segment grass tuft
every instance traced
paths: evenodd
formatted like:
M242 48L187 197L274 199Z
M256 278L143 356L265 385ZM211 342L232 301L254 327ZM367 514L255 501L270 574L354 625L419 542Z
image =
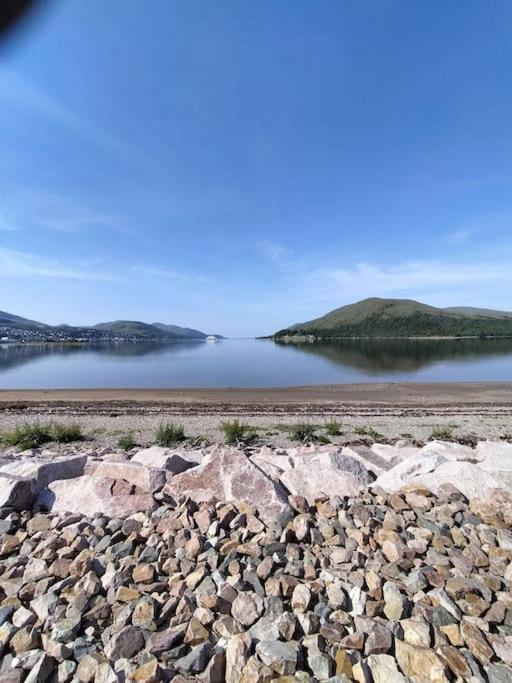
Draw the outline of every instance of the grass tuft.
M290 426L290 439L297 441L306 442L315 440L316 436L315 431L315 425L307 422L300 422Z
M452 424L447 425L439 426L434 427L430 435L430 440L449 440L453 438L454 432L458 425Z
M184 427L180 423L169 422L160 424L156 433L155 440L156 444L162 447L168 447L185 440Z
M137 441L136 443L133 433L131 431L119 437L117 444L118 444L118 447L125 451L128 451L138 446Z
M236 419L235 420L223 422L222 427L224 434L225 444L235 444L242 441L246 438L249 427L248 425Z
M341 427L341 423L335 419L331 419L325 423L325 427L326 431L329 436L338 436L342 434Z
M82 440L83 436L80 425L76 423L72 423L67 425L58 423L52 425L51 433L54 441L58 443L64 444Z
M7 446L17 447L21 451L39 447L50 442L65 443L81 440L83 437L80 425L73 423L68 425L59 423L48 422L44 423L37 421L32 423L26 422L3 434L1 438L2 443Z
M354 428L354 433L361 436L365 436L371 439L376 442L381 441L385 439L384 435L370 427L363 426L359 426Z
M33 423L24 423L15 427L14 429L3 434L2 440L5 445L17 447L20 450L27 450L31 448L36 448L51 441L51 423L41 423L38 421Z

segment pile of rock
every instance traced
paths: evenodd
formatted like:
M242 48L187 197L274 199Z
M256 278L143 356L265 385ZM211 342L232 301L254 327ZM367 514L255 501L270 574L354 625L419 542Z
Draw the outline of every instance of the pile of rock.
M488 497L496 488L512 496L512 443L480 441L475 448L453 443L434 441L421 448L413 447L406 444L341 447L312 445L286 449L263 448L249 453L233 448L218 446L198 450L149 448L130 454L110 452L78 452L62 456L51 451L38 451L0 456L0 505L22 510L36 507L57 512L62 511L102 513L112 516L126 516L139 511L151 511L162 501L186 494L198 502L214 497L222 501L244 500L253 505L267 524L286 522L291 513L287 499L290 494L305 497L311 504L318 493L353 497L376 485L391 493L407 483L422 484L435 493L442 484L452 483L467 497Z
M435 442L420 450L403 445L348 448L304 447L282 451L265 448L251 454L225 447L190 452L151 448L134 454L92 453L66 456L37 452L0 461L0 681L108 683L116 681L232 682L351 681L371 683L467 680L500 683L512 680L512 552L511 445L483 442L474 449Z
M506 499L469 502L452 486L440 487L437 497L419 484L407 484L400 493L390 494L377 488L356 498L317 496L311 506L303 497L289 496L290 518L280 530L261 521L253 505L183 499L120 520L102 514L6 512L0 523L0 644L2 659L0 680L106 682L122 680L145 681L281 681L426 681L473 680L510 681L512 676L512 535L507 528L512 521L512 507Z

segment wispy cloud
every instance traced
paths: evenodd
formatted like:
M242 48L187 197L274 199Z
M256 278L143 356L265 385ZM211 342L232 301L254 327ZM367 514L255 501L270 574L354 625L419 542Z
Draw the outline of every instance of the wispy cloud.
M0 247L0 277L9 278L38 279L49 279L89 281L118 282L124 282L125 278L114 273L103 271L85 264L65 264L61 261L27 252Z
M501 262L477 263L467 263L432 260L412 260L389 266L362 262L351 268L328 268L315 271L306 276L310 283L322 288L337 287L345 290L356 291L394 293L414 290L419 287L443 287L469 283L494 282L502 280L512 281L512 274L508 264Z
M148 265L136 265L131 267L131 272L150 278L162 279L178 281L183 281L199 283L208 283L212 282L212 279L202 275L194 273L187 273L179 271L173 268Z
M486 307L509 309L512 295L512 271L510 267L510 254L503 254L501 258L497 257L486 259L422 259L398 261L393 264L362 261L341 266L332 263L313 267L297 262L296 267L280 270L277 281L268 284L266 290L253 296L253 303L259 304L263 317L269 317L269 311L280 311L277 325L315 317L335 308L369 297L409 298L440 306L459 305L480 305Z
M473 235L474 231L466 229L461 229L456 231L448 233L445 237L445 239L448 243L456 245L464 243L468 241Z
M127 223L121 215L98 209L88 206L86 201L60 195L43 189L30 187L18 188L3 188L0 192L0 230L21 231L31 228L39 228L61 232L75 233L98 229L110 229L117 232L126 233L130 232Z
M139 171L143 168L146 173L155 170L154 159L147 153L133 144L120 139L112 132L101 128L76 112L71 107L55 98L48 92L9 69L2 66L0 70L0 101L5 105L26 110L33 115L45 118L67 128L78 136L122 162L129 164Z
M290 261L293 256L293 251L285 246L272 240L262 240L256 245L261 254L268 260L278 265L282 265Z

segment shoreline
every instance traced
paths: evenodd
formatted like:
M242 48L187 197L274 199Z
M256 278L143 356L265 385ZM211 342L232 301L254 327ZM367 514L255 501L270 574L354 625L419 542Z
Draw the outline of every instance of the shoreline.
M8 404L17 403L25 404L70 402L137 404L239 404L243 405L272 404L376 404L439 405L512 405L512 382L501 382L391 383L339 384L263 388L254 387L204 388L172 388L166 389L144 388L0 389L0 411Z
M102 389L0 390L0 433L25 422L56 420L63 423L79 423L86 437L100 446L113 447L121 435L133 432L140 444L153 443L156 431L161 423L170 421L180 423L190 439L206 439L212 443L223 443L223 423L235 419L241 420L258 435L260 441L284 447L291 445L290 429L299 422L308 422L317 426L320 434L325 431L325 423L333 419L341 422L343 435L332 440L332 444L347 444L361 440L361 428L374 431L388 442L405 437L425 443L438 427L453 430L453 438L464 442L477 436L481 439L512 440L512 383L471 383L334 385L259 389Z

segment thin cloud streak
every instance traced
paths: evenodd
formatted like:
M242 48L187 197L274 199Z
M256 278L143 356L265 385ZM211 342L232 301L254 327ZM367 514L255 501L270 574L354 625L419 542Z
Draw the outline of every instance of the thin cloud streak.
M114 282L126 282L125 278L121 276L78 265L67 265L55 259L42 257L38 255L22 251L14 250L0 247L0 277L7 278L37 279L44 278L68 280Z
M36 112L42 116L66 127L81 137L119 160L132 166L139 172L142 166L146 172L154 172L155 168L153 159L142 150L123 142L110 133L96 126L74 112L42 89L3 66L0 70L0 101L15 107L20 107L32 113Z
M125 234L132 234L122 216L90 207L84 202L71 197L63 197L50 191L32 188L4 188L0 196L0 230L24 231L35 227L58 232L69 233L81 233L97 229L108 229Z
M184 281L200 283L208 283L212 282L212 279L198 275L193 275L178 271L172 268L155 266L140 265L136 265L131 268L132 272L148 277L165 279L169 280Z

